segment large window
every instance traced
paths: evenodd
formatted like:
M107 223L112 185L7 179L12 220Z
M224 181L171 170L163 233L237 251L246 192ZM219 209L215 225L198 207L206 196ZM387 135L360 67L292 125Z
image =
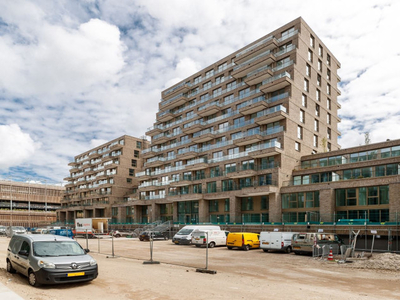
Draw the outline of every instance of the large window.
M282 209L287 209L308 208L315 208L319 207L319 191L316 191L312 192L306 192L296 193L282 194Z
M343 189L337 189L335 193L336 193L336 207L353 206L359 206L382 205L389 205L389 186L375 186L373 187L366 187Z
M245 198L241 198L241 210L244 211L252 211L253 209L253 198L251 197L247 197Z

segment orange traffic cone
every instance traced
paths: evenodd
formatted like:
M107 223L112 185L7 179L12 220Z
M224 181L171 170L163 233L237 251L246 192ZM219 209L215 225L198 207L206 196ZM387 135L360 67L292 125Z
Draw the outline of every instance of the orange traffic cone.
M330 253L329 251L328 259L329 261L333 261L333 255L332 248L330 248Z

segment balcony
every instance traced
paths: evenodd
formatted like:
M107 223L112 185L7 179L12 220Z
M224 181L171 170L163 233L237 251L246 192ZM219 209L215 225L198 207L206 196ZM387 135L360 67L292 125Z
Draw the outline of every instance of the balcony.
M153 157L155 158L148 159L144 164L145 167L147 168L160 166L164 164L167 159L168 158L160 157Z
M166 100L167 100L176 95L180 93L185 93L189 91L191 87L191 84L188 82L183 82L170 88L162 93L162 98Z
M270 52L272 51L268 50L239 65L235 67L233 72L232 72L231 76L237 79L243 77L256 70L269 65L273 62L275 62L275 56Z
M156 155L160 152L160 149L159 149L147 148L149 149L144 149L141 154L141 157L144 158L152 157Z
M192 142L197 143L202 143L214 139L215 135L214 130L213 132L212 128L208 128L210 129L203 130L199 132L194 133L193 135Z
M183 160L191 159L197 157L199 152L197 149L190 149L186 148L177 153L177 158Z
M265 100L265 96L261 96L249 101L248 101L246 106L240 108L239 111L242 115L247 115L255 113L260 111L268 107L268 103Z
M189 171L205 169L208 167L207 159L205 158L200 158L195 160L189 161L188 161L185 169Z
M248 156L252 158L261 158L278 155L283 153L283 151L280 143L276 141L271 141L273 142L268 142L251 148L248 152Z
M164 110L166 109L170 109L170 110L181 105L185 104L188 100L188 98L186 94L181 93L174 97L168 100L159 103L159 108Z
M201 193L194 193L170 192L168 196L168 200L171 201L177 202L182 201L189 201L202 200L203 198L203 194Z
M192 122L185 124L184 123L183 129L183 133L188 134L196 132L202 130L207 124L208 123L198 120Z
M239 171L231 172L227 173L227 177L234 179L234 178L238 178L251 177L257 175L257 171L256 171L253 169L246 168L242 168L242 169L237 170Z
M259 129L255 130L249 130L246 132L242 132L241 134L237 135L233 141L234 144L238 146L243 146L245 145L257 143L263 140L263 137Z
M255 85L263 81L264 80L269 78L273 76L273 70L268 66L264 66L249 73L244 80L246 84L251 85Z
M260 85L260 90L265 94L273 92L284 88L292 84L292 80L290 78L290 74L286 72L280 74L270 78L263 81L261 87Z
M288 117L286 107L282 106L283 105L279 105L263 111L257 114L257 116L255 119L255 123L259 124L260 125L266 124L278 121L284 119Z
M222 105L216 102L213 102L200 107L197 113L199 116L204 117L214 114L215 114L221 110Z
M276 183L271 181L266 181L268 182L257 183L259 182L253 182L253 184L246 185L240 187L240 191L237 192L238 195L245 196L255 196L264 195L272 193L276 193L280 190L279 189L276 185Z
M170 120L174 118L174 117L173 113L169 110L161 112L160 111L157 115L157 121L161 122L165 122Z
M183 180L171 181L170 183L170 187L177 187L188 186L192 184L192 182L189 178L185 180Z
M278 47L278 40L276 40L274 36L270 36L248 47L240 52L236 54L235 61L236 64L241 64L252 58L257 57L255 56L259 55L268 50L271 50L277 47Z
M164 129L162 125L155 125L153 126L148 128L146 133L144 133L148 136L153 136L161 133L162 131L163 133L163 129Z

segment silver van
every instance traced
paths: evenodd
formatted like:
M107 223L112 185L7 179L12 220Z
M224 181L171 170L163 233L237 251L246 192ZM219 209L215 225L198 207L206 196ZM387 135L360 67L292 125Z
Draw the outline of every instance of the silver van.
M84 250L77 242L70 238L62 236L47 234L22 234L20 235L13 235L8 246L6 262L7 272L12 273L18 272L28 277L29 284L33 286L38 286L41 284L54 284L76 282L90 281L98 277L98 268L97 263L91 256L87 254L88 249Z

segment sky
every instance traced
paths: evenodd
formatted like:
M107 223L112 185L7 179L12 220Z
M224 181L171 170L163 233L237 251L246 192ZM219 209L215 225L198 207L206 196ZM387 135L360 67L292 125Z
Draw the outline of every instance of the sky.
M344 148L362 145L365 141L365 133L369 132L371 143L400 138L400 42L398 38L400 25L400 1L392 0L335 1L309 0L300 1L234 0L44 0L1 0L0 5L0 179L59 184L69 175L69 164L77 155L125 134L141 138L155 121L162 90L167 88L289 22L301 16L342 64L338 73L342 80L339 86L342 94L339 98L341 123L339 144Z

